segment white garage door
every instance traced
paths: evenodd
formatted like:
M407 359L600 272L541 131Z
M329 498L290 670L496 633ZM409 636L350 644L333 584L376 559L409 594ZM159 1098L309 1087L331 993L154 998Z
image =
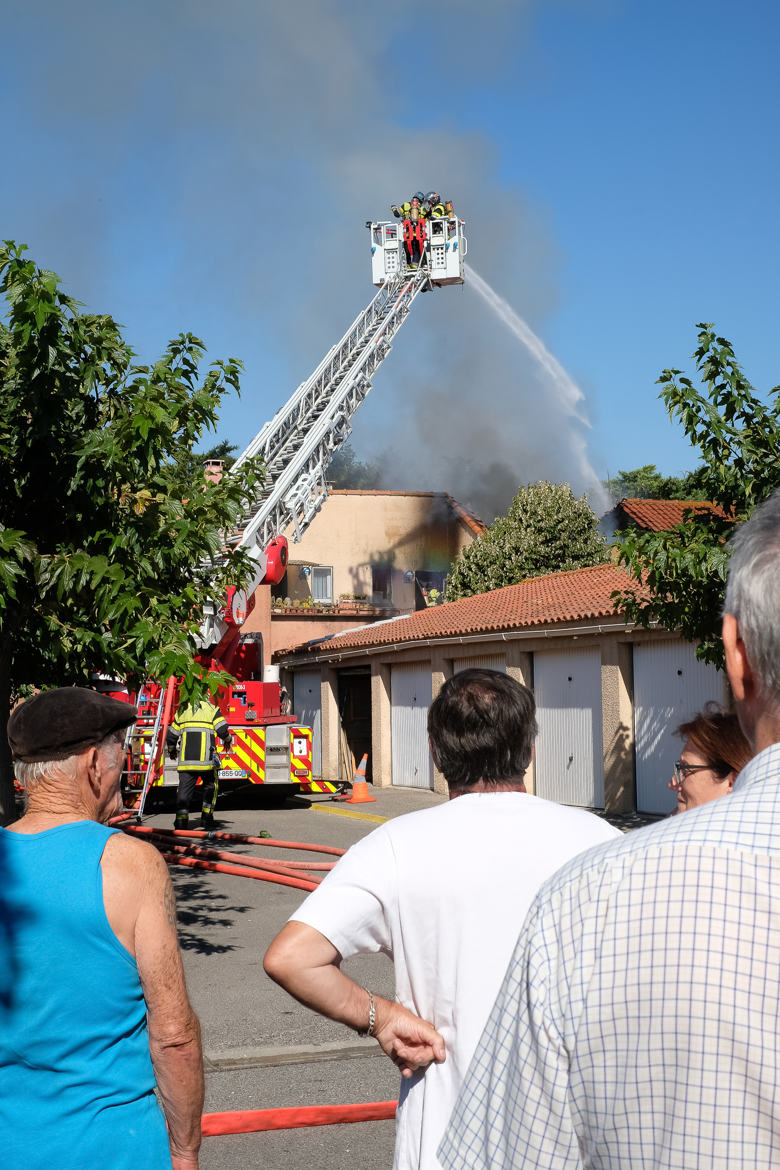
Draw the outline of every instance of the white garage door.
M427 734L427 714L432 698L431 670L429 664L393 666L391 670L391 731L392 783L396 785L429 789L433 789L433 766L428 747Z
M536 749L536 793L541 797L570 805L604 808L604 774L603 767L600 652L589 650L538 653L534 655L534 690L537 706L538 735Z
M697 661L693 644L679 640L634 646L634 719L636 762L637 808L642 812L669 813L676 805L674 795L667 787L672 776L674 763L679 757L683 742L672 734L675 727L691 718L710 700L723 701L725 690L724 676L714 668Z
M312 774L316 777L321 777L322 773L321 697L321 672L317 670L296 672L293 677L293 711L302 725L313 727L312 745Z
M491 669L502 673L506 673L506 669L505 658L501 655L482 655L471 658L455 659L453 667L453 673L458 673L466 669L475 668Z

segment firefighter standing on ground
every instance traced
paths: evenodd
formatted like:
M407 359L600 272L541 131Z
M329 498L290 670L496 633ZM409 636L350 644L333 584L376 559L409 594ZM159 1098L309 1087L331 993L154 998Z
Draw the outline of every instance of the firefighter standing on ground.
M214 811L217 795L217 777L216 736L221 739L225 748L229 747L231 740L228 724L216 707L206 700L195 707L187 705L180 709L167 732L166 741L170 758L179 757L177 803L175 829L187 828L189 807L198 779L203 782L202 824L205 829L214 829Z

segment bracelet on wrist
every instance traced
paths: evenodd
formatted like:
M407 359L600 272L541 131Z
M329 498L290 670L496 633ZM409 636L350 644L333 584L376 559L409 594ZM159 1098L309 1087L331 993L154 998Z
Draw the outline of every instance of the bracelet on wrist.
M373 1037L376 1019L375 1004L373 995L370 990L365 989L369 999L369 1008L368 1025L365 1030L358 1030L359 1037Z

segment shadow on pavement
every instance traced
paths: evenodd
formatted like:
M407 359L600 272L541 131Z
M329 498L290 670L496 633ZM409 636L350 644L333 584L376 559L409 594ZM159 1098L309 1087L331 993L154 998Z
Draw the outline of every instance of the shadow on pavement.
M212 941L214 934L222 935L225 929L233 925L234 917L252 910L251 906L236 905L229 897L214 890L210 875L177 871L172 875L176 892L178 933L181 948L200 954L223 954L236 949L233 945Z
M310 798L301 794L292 786L280 785L251 785L226 791L220 788L218 800L218 809L230 810L234 809L301 808L305 809L311 807L312 802Z

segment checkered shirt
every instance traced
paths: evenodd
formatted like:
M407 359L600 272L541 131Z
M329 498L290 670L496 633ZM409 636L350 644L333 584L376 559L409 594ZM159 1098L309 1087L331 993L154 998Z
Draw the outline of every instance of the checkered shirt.
M607 1170L756 1170L780 1165L780 743L761 752L738 776L732 795L585 853L544 884L530 910L492 1012L469 1069L437 1157L446 1170L532 1170Z

